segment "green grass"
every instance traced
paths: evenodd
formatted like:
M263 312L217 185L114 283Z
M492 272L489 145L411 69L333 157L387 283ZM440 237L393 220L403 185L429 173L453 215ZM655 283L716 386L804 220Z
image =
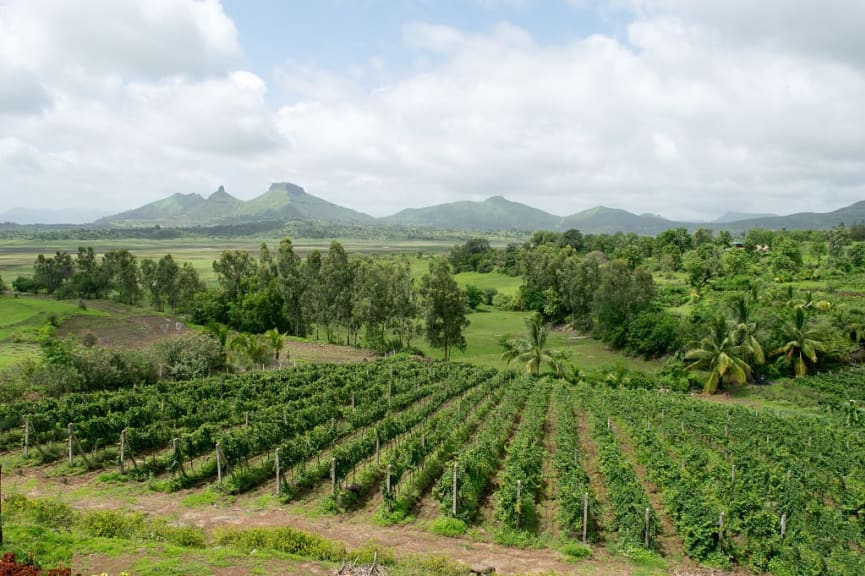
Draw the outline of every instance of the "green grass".
M61 322L66 319L77 316L98 317L106 317L106 313L98 310L82 309L73 301L60 301L45 297L26 296L14 297L6 295L0 297L0 367L5 367L29 357L35 356L38 352L37 342L40 328L52 319Z
M513 297L517 295L517 292L522 282L522 278L509 276L498 272L483 273L473 272L465 272L455 275L455 279L460 287L464 288L468 285L473 285L481 289L494 288L501 294Z
M531 313L504 311L482 306L480 310L469 315L470 324L465 333L467 347L465 351L453 350L451 356L452 360L463 361L502 369L508 366L501 358L502 348L499 342L504 335L518 336L526 334L525 320ZM646 361L607 348L605 344L592 338L575 336L565 333L554 332L548 336L548 346L550 350L563 350L570 353L570 362L582 370L590 370L617 365L622 365L629 369L654 371L662 365L657 361ZM422 338L412 342L428 356L438 358L443 357L443 351L439 349L432 349Z

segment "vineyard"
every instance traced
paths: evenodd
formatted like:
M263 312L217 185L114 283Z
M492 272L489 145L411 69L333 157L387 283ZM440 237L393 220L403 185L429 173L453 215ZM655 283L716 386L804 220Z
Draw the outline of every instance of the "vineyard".
M421 508L459 527L484 526L526 535L549 545L569 542L670 555L676 546L697 563L781 574L865 574L865 437L857 406L863 397L860 372L810 378L808 385L823 398L826 411L781 410L712 402L668 392L611 388L599 383L533 379L462 364L393 359L354 365L311 365L278 371L149 386L4 405L0 425L0 453L5 469L47 467L56 475L76 476L88 471L114 472L122 482L140 482L165 493L210 486L227 494L275 494L279 504L313 499L321 511L336 515L360 511L385 522L410 522Z

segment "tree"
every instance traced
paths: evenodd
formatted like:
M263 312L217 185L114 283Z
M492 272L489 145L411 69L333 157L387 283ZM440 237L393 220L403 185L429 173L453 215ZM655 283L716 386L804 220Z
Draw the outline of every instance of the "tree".
M807 372L807 360L814 364L818 362L818 352L825 352L825 345L818 330L810 325L804 307L799 306L794 308L792 318L783 323L781 329L782 338L787 341L781 346L772 351L771 355L782 355L793 363L794 374L798 378L804 377Z
M3 280L1 275L0 277L0 294L4 294L8 291L8 287L4 281Z
M467 305L464 293L458 288L446 259L440 258L430 263L429 272L422 277L420 292L424 300L426 338L433 348L443 348L445 360L449 360L451 348L455 347L465 351L466 343L463 331L469 324L466 314Z
M506 337L500 342L504 348L502 357L509 365L514 361L525 362L526 371L531 375L538 376L543 363L547 362L558 376L563 376L565 371L564 354L546 351L547 331L540 315L536 314L524 320L528 331L528 338L516 338Z
M177 284L177 307L183 311L190 311L196 294L206 292L206 287L203 281L200 280L198 272L190 262L184 262L178 273Z
M285 339L284 335L280 333L278 329L272 328L264 333L263 336L266 343L273 355L273 365L278 366L280 362L280 356L284 346Z
M292 243L289 238L285 238L281 241L278 249L275 268L277 272L279 287L284 303L285 313L290 322L292 334L299 336L306 336L307 332L306 320L304 316L303 303L304 294L308 289L303 275L300 258L294 252Z
M229 343L229 349L236 352L243 364L251 368L258 366L263 367L267 362L271 354L271 350L264 340L254 335L246 333L238 333L233 337Z
M141 296L140 277L140 272L135 255L127 250L123 249L107 252L103 257L103 266L106 271L107 277L111 279L111 285L118 293L118 299L125 304L133 305L137 303Z
M601 270L600 281L593 300L594 332L596 336L618 348L623 347L626 343L628 324L641 312L650 308L654 297L654 284L651 274L642 268L632 271L623 262L613 261Z
M741 385L748 381L752 373L752 368L745 359L746 353L743 347L736 342L735 331L728 330L727 321L719 314L710 322L709 333L700 340L696 347L687 352L685 359L692 362L686 368L690 370L707 370L709 374L704 385L704 392L711 394L715 392L725 384Z
M352 298L354 275L347 255L342 245L338 241L333 241L330 246L322 264L320 273L322 294L324 307L323 316L326 320L326 326L329 340L333 340L332 326L331 321L335 322L338 327L343 325L346 329L346 344L351 344L352 310Z
M566 259L559 271L559 283L562 287L562 304L570 316L570 323L576 329L584 331L590 330L592 326L592 312L594 295L600 283L600 265L597 258L588 255L582 259L575 256Z

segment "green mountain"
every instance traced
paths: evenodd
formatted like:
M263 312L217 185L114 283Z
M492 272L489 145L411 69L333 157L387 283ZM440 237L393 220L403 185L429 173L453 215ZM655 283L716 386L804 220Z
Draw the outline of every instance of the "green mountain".
M220 186L205 202L185 212L185 217L192 222L207 222L222 219L230 216L236 213L244 203L238 199L226 192L223 186Z
M515 230L529 232L543 230L561 231L574 228L586 233L634 233L642 235L655 235L671 228L684 227L693 230L701 225L716 231L727 230L736 235L752 228L781 229L827 229L841 223L848 225L865 222L865 200L828 213L800 213L783 216L755 215L728 213L714 222L677 222L652 214L637 215L627 211L600 206L564 217L556 216L524 204L510 201L500 196L494 196L480 202L464 201L404 210L388 217L378 218L337 205L307 193L298 185L283 182L272 184L264 194L248 201L242 201L227 193L222 186L207 199L197 194L176 194L141 207L97 220L95 224L100 226L143 227L159 225L184 227L234 225L268 222L298 221L366 226L370 225L424 227L433 229L486 231Z
M184 221L188 212L197 208L206 202L204 198L196 193L183 194L176 193L168 197L129 211L99 219L95 223L101 225L107 224L116 225L147 225L162 224L177 225Z
M656 215L649 214L637 215L624 210L599 206L562 218L561 230L574 228L586 233L614 233L618 232L631 233L642 235L656 235L668 229L683 226L683 224L668 220Z
M720 228L728 230L732 233L741 233L753 228L762 228L775 230L782 229L828 229L839 224L851 225L865 222L865 201L860 201L851 205L826 213L803 212L782 216L752 218L725 224Z
M500 196L493 196L481 202L463 201L443 204L421 208L405 209L393 215L379 219L383 224L421 226L444 229L483 230L506 230L511 229L531 231L538 230L557 230L562 218L527 205L507 200Z
M132 210L97 220L94 224L112 226L208 226L284 220L304 220L359 224L376 222L371 216L342 207L306 193L301 187L288 183L273 183L267 192L249 201L242 201L227 193L222 186L206 199L197 194L177 194Z
M332 203L307 193L299 186L285 182L272 184L266 193L253 199L243 203L242 207L230 219L235 222L244 222L266 220L286 220L290 219L309 220L318 220L345 223L372 223L376 220L370 216Z

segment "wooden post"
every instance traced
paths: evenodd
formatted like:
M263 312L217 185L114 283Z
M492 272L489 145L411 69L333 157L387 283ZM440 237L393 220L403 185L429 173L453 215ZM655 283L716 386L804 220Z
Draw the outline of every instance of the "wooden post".
M335 457L332 457L331 462L331 480L332 488L331 492L335 497L336 491L336 461Z
M173 452L174 450L174 456L178 464L181 475L186 475L183 467L182 456L180 449L179 438L174 438L172 442Z
M218 481L221 485L223 478L223 464L222 459L221 442L216 442L216 449L217 465Z
M516 494L516 528L518 531L520 526L521 506L521 480L517 479Z
M724 527L724 511L720 512L719 521L719 540L723 539Z
M786 513L783 513L781 518L780 525L780 534L783 539L784 537L786 532L787 522L787 518Z
M392 469L392 465L388 463L386 474L386 495L390 496L391 492L391 485Z
M650 513L650 509L648 506L645 510L645 547L649 549L649 535Z
M457 469L458 465L456 461L453 465L452 490L452 515L456 518L457 510Z
M125 453L126 439L127 429L124 428L120 434L120 474L125 474Z
M729 425L725 424L724 429L725 437L729 436L729 433L728 426Z
M275 495L279 497L280 491L280 476L281 478L280 469L280 449L276 447L275 452Z
M351 406L353 410L354 410L356 406L355 401L355 392L352 392L351 397Z
M248 410L247 412L246 410L244 414L245 422L245 427L249 428L250 418Z
M3 535L2 514L2 499L3 501L2 494L2 464L0 464L0 545L4 544L3 543Z
M67 427L68 435L68 465L71 466L73 465L73 426L70 422Z
M377 465L380 465L380 441L378 433L378 430L376 430L376 442L375 447L376 457L376 461Z
M585 545L587 541L587 532L588 510L588 492L585 492L583 500L583 514L582 537L582 541Z
M731 481L734 482L735 482L736 476L736 466L734 463L731 467Z
M29 416L25 419L24 440L24 457L27 458L29 457L29 448L30 426L30 420Z

